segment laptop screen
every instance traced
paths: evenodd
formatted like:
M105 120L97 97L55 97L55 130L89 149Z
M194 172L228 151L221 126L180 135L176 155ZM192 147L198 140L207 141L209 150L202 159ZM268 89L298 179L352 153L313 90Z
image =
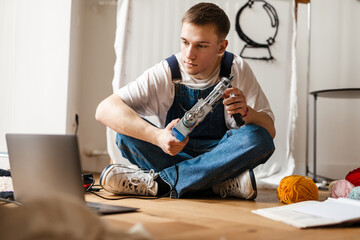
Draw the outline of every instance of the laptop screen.
M6 134L6 138L8 150L11 171L14 189L15 200L21 202L44 196L57 195L68 195L77 198L84 202L84 190L82 184L80 158L77 139L76 135L53 135L31 134Z

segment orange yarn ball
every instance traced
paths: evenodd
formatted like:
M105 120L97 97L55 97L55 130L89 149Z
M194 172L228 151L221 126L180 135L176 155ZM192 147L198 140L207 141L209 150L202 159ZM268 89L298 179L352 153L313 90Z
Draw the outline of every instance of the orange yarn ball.
M318 200L318 189L316 185L310 177L297 175L288 176L283 178L280 183L277 189L277 196L281 203L282 202L288 204L309 200Z

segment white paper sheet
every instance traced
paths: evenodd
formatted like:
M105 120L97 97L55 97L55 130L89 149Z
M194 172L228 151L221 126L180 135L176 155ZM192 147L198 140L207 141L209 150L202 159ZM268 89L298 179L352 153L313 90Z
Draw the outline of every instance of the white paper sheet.
M360 204L356 205L359 201L353 200L355 201L348 201L341 199L336 199L330 198L323 202L319 202L309 205L292 209L295 211L306 214L335 220L341 222L357 218L360 218ZM350 200L352 199L347 199Z
M330 198L324 202L314 201L307 201L276 207L253 210L252 212L270 219L288 224L298 228L321 227L351 223L360 221L360 201L349 199L332 199Z

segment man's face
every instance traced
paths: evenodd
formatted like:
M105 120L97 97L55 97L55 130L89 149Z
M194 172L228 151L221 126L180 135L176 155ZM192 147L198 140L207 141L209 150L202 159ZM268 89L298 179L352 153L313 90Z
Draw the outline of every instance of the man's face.
M182 61L184 66L187 73L198 79L204 79L210 76L216 68L218 63L220 62L222 53L225 51L227 44L227 40L220 41L215 31L215 26L211 25L199 26L190 23L184 22L182 26L181 37L181 45Z

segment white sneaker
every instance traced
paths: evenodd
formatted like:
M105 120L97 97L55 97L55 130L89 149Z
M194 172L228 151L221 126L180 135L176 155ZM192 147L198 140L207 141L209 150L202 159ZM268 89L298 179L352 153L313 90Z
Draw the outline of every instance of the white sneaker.
M158 183L154 179L159 175L153 171L155 170L145 171L128 167L124 165L118 164L111 164L104 169L100 177L100 185L107 191L116 194L127 194L131 195L156 196L158 192Z
M253 170L249 169L251 170L247 170L238 176L234 178L215 185L212 188L214 192L224 198L227 196L233 196L238 198L252 200L256 198L257 194L256 182Z

